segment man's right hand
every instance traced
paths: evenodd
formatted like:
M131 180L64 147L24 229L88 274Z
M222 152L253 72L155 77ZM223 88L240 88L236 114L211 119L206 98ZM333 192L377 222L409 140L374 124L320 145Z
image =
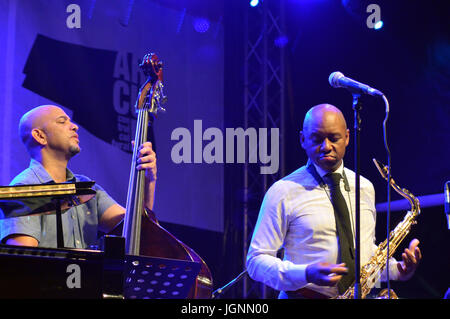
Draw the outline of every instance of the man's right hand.
M306 267L306 278L309 283L313 283L320 286L334 286L338 283L342 276L348 272L348 268L345 267L345 263L339 264L332 264L325 262L318 262L320 263L311 264Z

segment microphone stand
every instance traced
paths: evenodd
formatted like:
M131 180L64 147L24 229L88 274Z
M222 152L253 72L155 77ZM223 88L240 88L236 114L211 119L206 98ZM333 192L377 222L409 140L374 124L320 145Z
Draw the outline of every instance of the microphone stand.
M354 295L354 299L361 299L360 267L360 139L361 123L360 112L362 108L362 105L359 99L361 94L352 93L353 99L354 121L354 141L355 149L354 147L355 185L355 200L356 204L355 215L355 278Z

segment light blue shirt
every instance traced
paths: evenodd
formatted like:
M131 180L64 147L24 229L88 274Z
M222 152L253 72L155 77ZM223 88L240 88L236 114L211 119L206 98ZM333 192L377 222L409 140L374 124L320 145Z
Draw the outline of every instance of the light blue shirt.
M104 189L97 184L94 184L93 188L96 192L96 196L87 202L70 209L62 213L62 219L64 239L64 247L71 248L91 248L98 244L98 223L102 215L108 208L117 202L110 197ZM39 242L39 247L57 248L56 214L49 214L47 215L37 215L6 219L0 220L0 237L2 241L8 236L12 234L21 234L33 237ZM32 159L29 167L14 178L10 185L41 184L52 182L53 180L43 166L37 161ZM92 181L87 177L82 175L74 174L67 168L67 182L75 182Z

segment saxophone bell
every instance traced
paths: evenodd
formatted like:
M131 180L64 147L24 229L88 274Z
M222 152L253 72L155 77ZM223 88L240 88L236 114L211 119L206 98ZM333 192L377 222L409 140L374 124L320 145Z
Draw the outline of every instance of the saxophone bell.
M399 299L397 295L394 291L395 290L389 289L389 291L386 287L386 289L381 290L379 294L378 294L376 299Z

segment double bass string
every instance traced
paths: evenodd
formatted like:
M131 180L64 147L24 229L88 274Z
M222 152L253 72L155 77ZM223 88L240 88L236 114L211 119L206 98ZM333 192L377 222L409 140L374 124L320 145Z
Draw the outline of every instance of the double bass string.
M148 115L146 107L138 108L138 114L135 138L133 150L128 193L127 198L127 203L124 227L123 230L123 235L126 239L126 253L134 255L139 255L140 249L140 236L142 212L141 202L143 204L143 193L145 178L145 172L141 171L136 171L136 167L138 158L138 147L144 142L147 129ZM133 214L130 210L134 207L136 208L137 214Z

